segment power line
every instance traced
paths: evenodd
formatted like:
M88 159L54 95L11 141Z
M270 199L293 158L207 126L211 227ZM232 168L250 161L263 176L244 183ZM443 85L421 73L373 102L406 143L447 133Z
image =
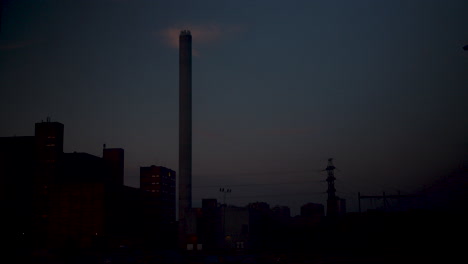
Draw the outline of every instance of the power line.
M228 173L212 173L200 175L193 175L197 177L204 176L243 176L248 175L246 176L255 175L280 175L299 174L319 174L319 176L321 176L319 173L323 170L299 170L297 171L275 171L267 172L269 171L257 172L248 172Z
M322 195L326 193L327 192L308 192L306 193L298 193L280 194L272 194L258 195L240 196L235 196L228 198L231 199L238 199L251 198L264 197L268 197L287 196L299 196L318 195Z
M321 183L326 182L323 180L317 180L313 181L309 181L289 182L269 183L257 183L237 184L225 184L222 186L231 187L240 187L259 186L278 185L293 185L297 184L314 183ZM217 188L220 186L218 185L201 185L197 186L193 186L193 188Z

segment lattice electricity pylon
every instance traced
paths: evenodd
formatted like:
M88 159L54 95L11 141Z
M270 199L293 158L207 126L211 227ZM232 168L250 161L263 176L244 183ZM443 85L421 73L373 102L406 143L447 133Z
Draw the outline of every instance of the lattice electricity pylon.
M328 176L326 180L328 184L328 190L327 188L328 198L329 200L333 200L336 199L336 190L334 184L334 182L336 179L334 175L334 171L336 168L333 164L333 158L329 158L328 161L328 165L326 169Z

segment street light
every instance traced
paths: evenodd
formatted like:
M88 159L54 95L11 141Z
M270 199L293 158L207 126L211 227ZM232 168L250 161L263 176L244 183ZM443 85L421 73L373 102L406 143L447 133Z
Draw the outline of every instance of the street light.
M225 207L226 205L226 195L227 193L231 193L232 190L227 188L220 188L219 191L223 193L224 193L223 199L223 203Z
M222 232L224 239L224 243L226 243L225 225L225 221L226 217L225 216L227 204L226 206L226 195L227 193L231 193L232 190L228 188L220 188L219 191L222 192L224 197L223 198L223 221Z

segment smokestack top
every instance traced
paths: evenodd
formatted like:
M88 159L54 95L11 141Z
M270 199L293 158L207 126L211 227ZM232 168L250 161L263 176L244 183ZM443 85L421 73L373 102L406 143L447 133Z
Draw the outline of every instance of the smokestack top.
M180 36L184 36L189 35L190 37L191 33L189 30L183 30L180 32Z

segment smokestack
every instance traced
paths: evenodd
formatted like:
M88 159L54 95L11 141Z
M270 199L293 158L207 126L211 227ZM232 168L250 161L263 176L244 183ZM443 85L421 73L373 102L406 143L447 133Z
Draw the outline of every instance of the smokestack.
M185 219L188 211L192 206L192 144L192 84L192 52L191 48L192 40L191 34L189 30L184 30L180 32L179 41L179 169L178 173L179 177L179 219Z

